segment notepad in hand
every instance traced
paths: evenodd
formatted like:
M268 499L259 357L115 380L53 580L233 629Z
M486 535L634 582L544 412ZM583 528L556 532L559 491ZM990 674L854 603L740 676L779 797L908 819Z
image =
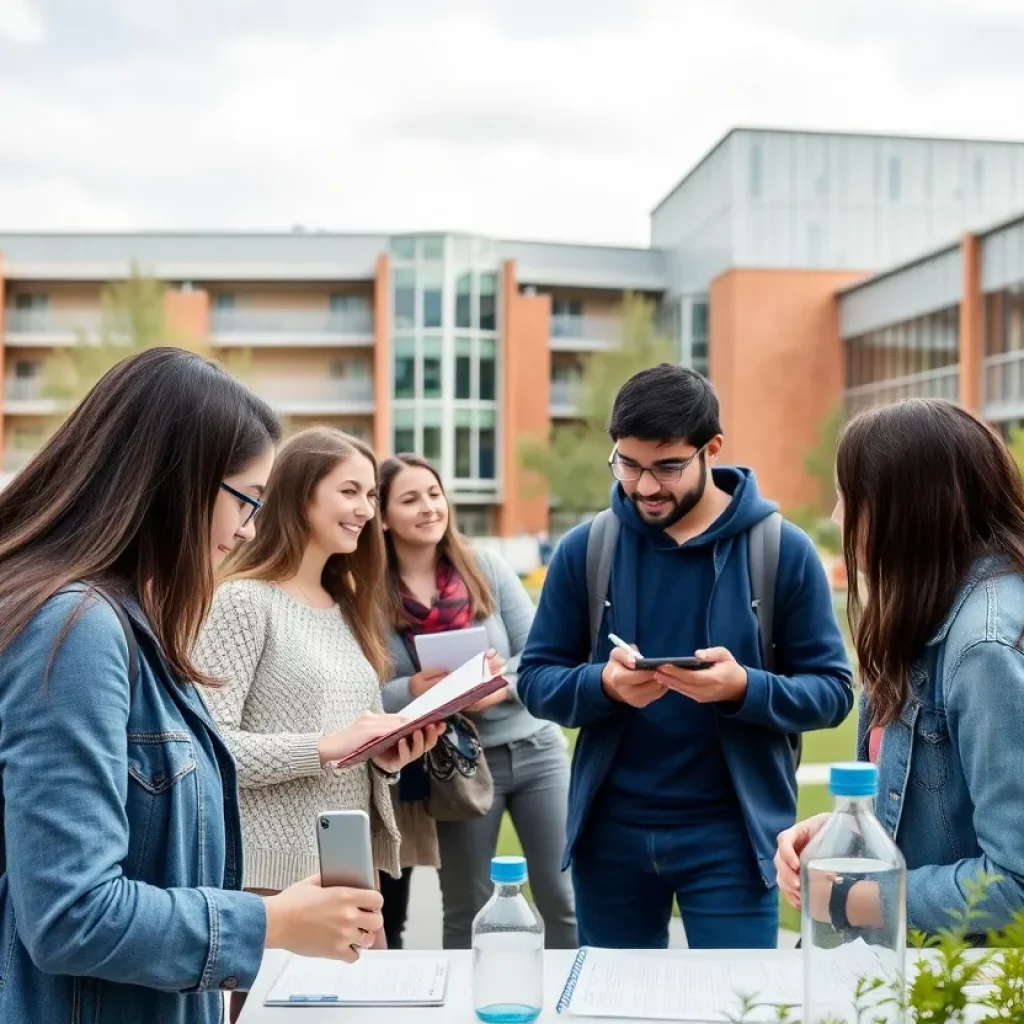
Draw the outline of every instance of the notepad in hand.
M440 1006L444 1005L448 965L447 960L433 956L376 952L365 952L355 964L350 965L332 960L292 956L264 1000L264 1005L296 1007L307 1006L389 1007Z
M363 762L379 753L392 749L401 739L430 724L442 721L451 715L463 710L507 685L502 677L491 674L484 654L479 654L441 680L425 693L411 702L400 714L408 719L406 724L382 737L369 742L338 763L340 768Z

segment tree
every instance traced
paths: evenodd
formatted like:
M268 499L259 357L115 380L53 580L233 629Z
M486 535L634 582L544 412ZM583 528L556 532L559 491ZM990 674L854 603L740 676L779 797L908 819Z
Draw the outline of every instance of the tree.
M1010 428L1009 435L1006 443L1010 453L1022 474L1024 474L1024 429L1019 424L1015 424Z
M804 468L818 485L818 500L809 505L789 510L788 517L803 528L822 549L835 553L841 549L841 539L838 529L829 517L836 500L834 477L836 452L844 420L843 408L839 404L820 422L817 441L804 455Z
M655 326L653 305L641 297L627 294L622 307L622 337L619 345L590 354L584 365L581 377L573 390L573 398L578 414L577 422L553 427L548 438L528 436L521 439L518 448L519 461L535 488L547 491L559 511L579 516L593 512L607 505L610 483L607 463L610 447L607 425L615 396L627 379L640 370L660 363L673 361L673 347L670 341L659 334Z
M197 352L209 358L213 354L208 339L193 337L167 321L165 302L167 288L161 281L143 274L133 265L127 279L107 285L102 292L99 325L94 335L80 329L75 344L57 351L46 360L43 371L44 390L48 397L55 399L58 407L58 420L62 420L69 409L79 402L105 373L128 355L159 345L170 345ZM225 360L235 375L242 375L248 365L250 353L242 349Z

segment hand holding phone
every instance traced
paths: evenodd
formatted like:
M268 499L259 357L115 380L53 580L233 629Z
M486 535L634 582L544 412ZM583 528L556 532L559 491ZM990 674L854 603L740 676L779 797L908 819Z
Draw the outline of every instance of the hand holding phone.
M608 661L603 668L601 678L602 688L609 699L638 708L645 707L665 694L668 688L656 679L654 672L647 670L638 670L635 665L638 652L625 645L617 645L612 650Z
M660 668L668 666L694 671L699 671L711 668L711 663L692 656L677 656L673 657L643 658L639 656L635 662L635 667L639 670L646 670L655 671Z

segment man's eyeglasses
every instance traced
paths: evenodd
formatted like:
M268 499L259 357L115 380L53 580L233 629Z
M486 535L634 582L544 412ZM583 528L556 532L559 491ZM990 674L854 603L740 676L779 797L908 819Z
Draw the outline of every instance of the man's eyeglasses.
M660 462L651 467L643 467L630 462L623 462L617 449L613 451L608 463L614 478L623 483L637 483L645 472L650 473L657 483L669 484L678 482L686 468L706 449L706 444L684 460Z
M254 498L222 482L219 487L240 501L243 509L248 505L249 509L242 524L243 527L252 522L255 517L263 507L263 503L260 499Z

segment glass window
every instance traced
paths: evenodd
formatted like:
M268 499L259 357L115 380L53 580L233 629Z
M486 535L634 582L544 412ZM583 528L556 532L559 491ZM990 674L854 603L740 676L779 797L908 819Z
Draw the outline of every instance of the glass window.
M414 270L408 269L399 269L394 271L394 307L395 327L400 328L411 328L415 326L415 293L416 275Z
M480 303L479 326L481 330L496 330L496 307L497 275L493 273L487 273L479 275Z
M422 345L423 351L423 398L440 398L442 394L442 342L440 338L429 337L423 339Z
M975 197L981 199L984 192L984 162L981 157L977 157L973 162L973 186Z
M423 326L427 328L440 328L442 324L443 286L443 265L433 265L423 269L421 276L423 291Z
M492 338L480 338L479 343L479 399L486 401L494 401L496 397L496 341Z
M415 238L400 237L391 239L391 254L398 260L415 260Z
M421 244L421 248L422 256L424 260L443 260L444 256L444 238L440 236L430 236L422 239Z
M236 306L236 296L232 293L219 293L214 296L214 309L234 309Z
M394 398L415 398L415 340L410 337L400 337L394 339Z
M479 466L478 476L482 479L494 479L496 475L496 441L495 414L493 410L479 410L478 458Z
M15 308L18 310L45 310L48 306L48 296L44 294L37 294L20 293L15 295Z
M692 305L691 316L691 327L692 337L695 343L699 340L705 341L708 337L708 317L709 309L707 301L694 301Z
M423 436L422 455L436 464L440 464L442 453L442 411L440 407L434 406L425 406L422 410Z
M901 165L898 158L894 157L889 159L888 168L888 193L890 201L899 201L901 194Z
M455 373L455 399L468 399L472 397L472 342L470 338L456 338Z
M394 413L393 428L394 453L413 453L416 447L415 436L415 411L411 409L395 409Z
M471 328L472 275L467 271L456 278L456 293L455 324L456 328Z
M552 298L552 314L551 333L553 337L578 337L582 336L583 303L580 299Z
M455 438L455 474L457 478L468 479L472 477L472 414L469 410L456 409Z
M750 147L749 158L749 193L752 198L760 198L762 193L763 180L763 150L760 142L753 142Z

